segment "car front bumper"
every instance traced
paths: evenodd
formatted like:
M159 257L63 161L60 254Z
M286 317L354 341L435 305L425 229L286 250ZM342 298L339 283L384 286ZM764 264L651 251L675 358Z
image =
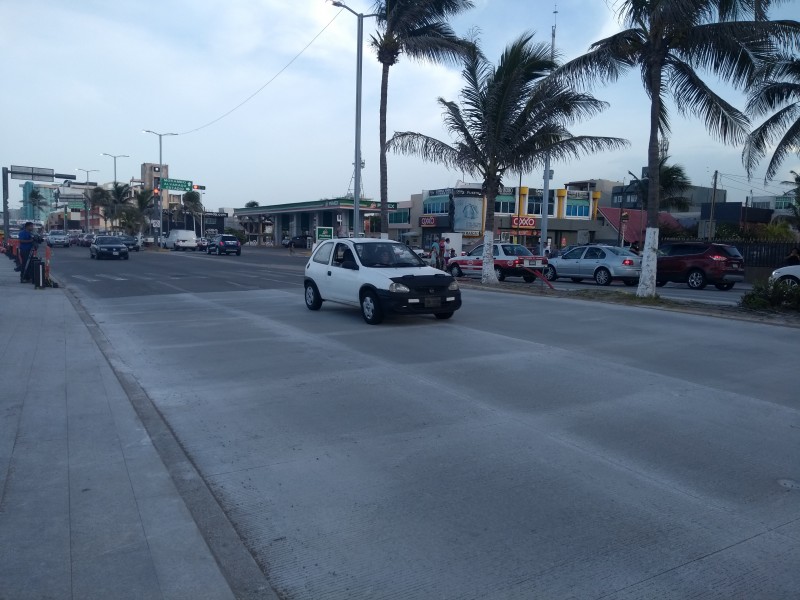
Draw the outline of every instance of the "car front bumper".
M448 291L431 295L422 295L410 293L396 293L385 291L378 292L382 309L386 312L393 312L399 314L426 314L449 313L453 312L461 307L461 290Z

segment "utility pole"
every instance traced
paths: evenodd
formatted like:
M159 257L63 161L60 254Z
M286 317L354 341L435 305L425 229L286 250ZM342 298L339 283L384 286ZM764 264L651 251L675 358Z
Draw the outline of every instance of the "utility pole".
M550 154L549 150L545 155L543 186L543 194L541 228L539 251L540 256L544 255L544 251L547 245L549 206L549 197L550 195L549 182L551 176L550 163ZM551 61L553 61L555 56L556 16L558 12L555 4L553 13L554 15L554 23L551 29ZM591 200L591 192L587 192Z
M714 215L716 195L717 188L718 172L719 171L715 170L713 178L713 183L709 222L708 239L712 241L715 237L715 232Z

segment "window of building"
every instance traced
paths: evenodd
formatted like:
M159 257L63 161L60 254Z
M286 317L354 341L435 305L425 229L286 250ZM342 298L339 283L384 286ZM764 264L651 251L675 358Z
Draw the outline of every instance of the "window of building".
M795 204L792 199L777 199L776 197L775 209L788 209Z
M542 208L543 200L542 196L538 195L536 196L529 196L527 207L527 214L532 215L543 215ZM548 215L552 217L555 213L554 199L552 195L551 195L548 208Z
M565 211L565 215L568 217L589 217L589 202L585 200L568 200Z
M423 214L447 214L448 210L449 198L440 198L426 199L423 204Z
M400 224L410 224L410 209L397 209L397 212L389 212L389 223Z
M495 213L516 214L516 199L512 196L508 196L505 195L501 196L497 196L495 202Z

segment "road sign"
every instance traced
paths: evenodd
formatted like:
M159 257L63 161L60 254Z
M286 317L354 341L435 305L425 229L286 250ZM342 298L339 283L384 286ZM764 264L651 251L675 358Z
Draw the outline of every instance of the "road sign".
M12 165L9 171L11 179L17 179L33 181L53 182L54 178L54 171L53 169L18 166Z
M192 181L188 180L180 180L176 179L163 178L161 181L161 188L164 189L181 191L186 192L192 191Z

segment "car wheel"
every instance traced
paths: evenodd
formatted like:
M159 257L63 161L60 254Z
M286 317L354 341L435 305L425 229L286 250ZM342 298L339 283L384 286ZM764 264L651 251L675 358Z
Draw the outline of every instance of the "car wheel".
M636 279L627 278L623 280L624 285L629 286L629 287L634 286L638 283Z
M322 300L316 286L313 282L306 282L305 287L305 301L307 308L314 311L319 310L322 304Z
M435 313L435 315L436 319L443 320L449 319L453 316L454 312L450 311L450 312L439 313Z
M451 265L449 270L451 275L454 277L462 277L463 273L459 265L457 264L453 264L455 265Z
M607 269L603 268L599 268L595 273L594 278L597 285L602 286L608 286L611 282L611 277L610 273Z
M125 260L129 260L129 254L127 254L123 257L124 259Z
M728 291L734 287L734 282L726 282L724 283L719 283L715 284L715 287L719 290L724 291Z
M575 277L571 277L573 278L570 278L572 282L577 283L579 283L583 281L583 278Z
M793 276L788 275L782 277L778 279L778 281L785 284L789 287L792 288L796 286L800 285L800 279Z
M90 252L90 259L94 259L95 258L94 254Z
M689 288L699 290L705 288L707 284L706 278L703 272L699 268L691 271L688 275L687 280L687 284Z
M383 320L383 316L381 310L377 297L374 292L369 291L362 293L361 302L361 309L364 320L369 324L374 325L378 324Z
M241 255L241 250L240 250L236 252L236 255L239 256Z
M216 255L218 256L222 255L221 254L219 247L217 247L216 250Z
M524 273L522 277L523 277L524 282L528 283L532 283L535 279L535 275L534 275L530 273Z
M544 269L544 274L545 278L549 281L554 281L558 278L555 268L550 265L549 265Z
M495 274L499 282L500 281L504 281L505 277L505 275L502 270L498 267L495 267Z

